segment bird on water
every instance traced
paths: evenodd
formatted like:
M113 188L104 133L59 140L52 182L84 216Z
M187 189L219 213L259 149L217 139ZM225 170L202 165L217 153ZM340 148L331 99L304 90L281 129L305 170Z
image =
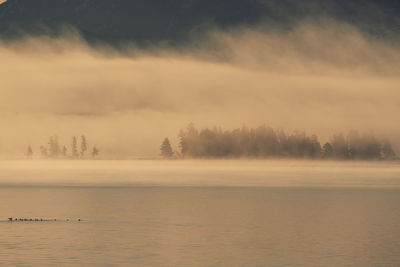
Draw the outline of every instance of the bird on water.
M35 218L36 219L28 218L30 219L24 218L18 218L20 219L16 218L14 219L13 217L9 217L8 220L8 221L12 222L13 221L36 221L34 222L42 221L40 222L47 221L51 221L49 220L48 220L40 218L41 219ZM79 219L78 217L77 221L81 221L80 217ZM66 221L70 221L70 219L66 219ZM57 221L57 219L54 219L54 221Z

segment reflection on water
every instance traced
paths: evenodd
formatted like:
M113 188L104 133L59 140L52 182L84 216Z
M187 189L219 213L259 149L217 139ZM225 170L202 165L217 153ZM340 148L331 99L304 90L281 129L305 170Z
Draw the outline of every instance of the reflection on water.
M342 168L326 163L286 163L237 162L188 162L186 166L179 167L179 162L124 162L101 164L89 162L69 166L61 163L44 168L42 163L33 163L16 167L17 161L10 164L0 163L0 236L0 263L7 265L45 266L56 265L107 266L400 266L400 187L389 188L388 181L397 185L398 166L377 163L375 167L361 163L338 163ZM7 217L46 218L58 218L58 222L7 222ZM282 177L284 187L274 186L281 184L271 181ZM347 177L356 177L348 183L340 184ZM200 186L202 175L206 186ZM22 183L28 181L31 185L27 186ZM151 165L158 167L151 171ZM112 185L113 178L117 184ZM84 219L78 223L77 218Z

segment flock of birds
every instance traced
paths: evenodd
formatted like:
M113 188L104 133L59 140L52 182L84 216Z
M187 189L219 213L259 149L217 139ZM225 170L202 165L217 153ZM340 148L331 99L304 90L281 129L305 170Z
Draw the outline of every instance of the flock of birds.
M36 219L28 218L14 218L11 217L7 219L11 222L16 221L23 222L21 221L28 222L28 221L31 222L42 222L57 221L57 219L45 219L39 218L41 219L34 218ZM70 221L70 219L66 219L65 221ZM77 219L77 221L81 221L81 219ZM62 221L64 220L60 220L58 221Z

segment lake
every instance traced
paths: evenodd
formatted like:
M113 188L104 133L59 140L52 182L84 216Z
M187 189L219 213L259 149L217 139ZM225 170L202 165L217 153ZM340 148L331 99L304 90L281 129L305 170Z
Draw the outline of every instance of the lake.
M102 161L0 161L0 265L27 266L254 266L400 266L400 164L396 162L361 162L228 160L208 161ZM7 217L47 219L42 222L8 222Z

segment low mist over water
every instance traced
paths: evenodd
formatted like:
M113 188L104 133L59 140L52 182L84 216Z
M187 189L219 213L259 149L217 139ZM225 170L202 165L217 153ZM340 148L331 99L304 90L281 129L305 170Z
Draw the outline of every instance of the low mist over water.
M134 186L183 186L206 187L210 186L235 187L342 187L369 188L400 188L400 164L396 162L368 162L357 161L345 162L326 161L252 160L198 160L194 161L184 160L164 160L154 161L150 160L128 161L53 161L0 161L0 185L5 186L92 186L97 187Z

